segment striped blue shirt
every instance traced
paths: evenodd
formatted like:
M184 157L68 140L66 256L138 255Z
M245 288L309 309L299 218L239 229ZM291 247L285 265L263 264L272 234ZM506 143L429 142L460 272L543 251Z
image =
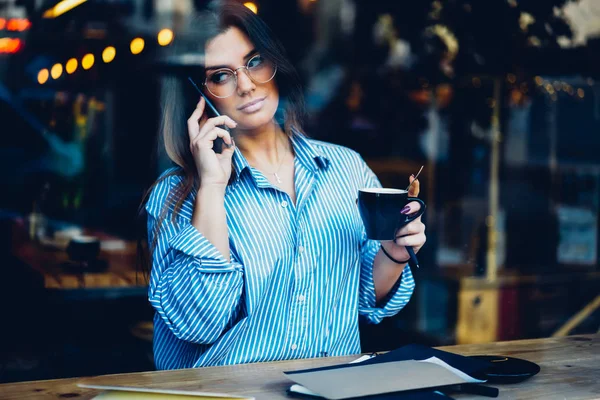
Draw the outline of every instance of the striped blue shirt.
M312 140L297 134L291 140L294 152L296 203L292 202L287 194L271 184L262 173L250 166L237 148L233 156L234 178L225 191L225 205L229 232L230 262L191 224L195 191L185 200L180 215L172 222L172 208L162 212L170 191L183 180L179 175L166 178L155 187L147 203L149 242L153 244L155 227L159 218L165 218L152 255L149 300L156 311L154 322L154 358L158 370L353 354L360 353L359 314L373 324L395 314L408 303L415 285L409 266L404 269L401 278L381 304L376 304L372 267L380 242L368 240L356 204L359 187L380 187L378 179L357 153L344 147Z

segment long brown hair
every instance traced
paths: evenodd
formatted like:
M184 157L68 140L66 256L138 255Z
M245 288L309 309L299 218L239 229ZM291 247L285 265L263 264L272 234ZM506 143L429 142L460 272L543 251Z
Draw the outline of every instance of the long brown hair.
M175 223L185 199L201 184L190 149L188 132L186 123L188 116L185 111L189 108L182 104L184 96L182 77L165 77L164 89L161 96L162 114L159 131L159 146L164 146L164 150L171 161L180 168L160 177L146 192L139 209L139 216L141 229L138 242L138 262L145 275L149 273L151 265L150 252L154 250L158 234L170 208L174 210L171 217ZM277 73L274 78L280 94L280 103L274 118L287 135L302 134L302 121L304 117L304 100L299 78L296 69L287 58L285 50L262 19L237 1L213 1L208 9L193 19L192 30L202 31L196 52L203 55L206 42L232 27L236 27L246 34L259 53L277 65ZM176 175L183 177L182 181L170 191L153 232L153 243L147 243L146 218L145 206L152 191L160 181ZM199 68L197 83L204 82L204 68ZM175 54L184 50L177 48L177 39L175 39Z

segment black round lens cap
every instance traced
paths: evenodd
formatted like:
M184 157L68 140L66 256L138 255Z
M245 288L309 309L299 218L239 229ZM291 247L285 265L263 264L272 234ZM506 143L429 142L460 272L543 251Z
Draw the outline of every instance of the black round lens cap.
M503 356L485 355L476 355L469 357L476 359L489 362L489 367L486 369L477 373L477 377L481 379L486 379L490 383L516 383L521 382L537 374L540 370L540 366L532 362L517 358Z

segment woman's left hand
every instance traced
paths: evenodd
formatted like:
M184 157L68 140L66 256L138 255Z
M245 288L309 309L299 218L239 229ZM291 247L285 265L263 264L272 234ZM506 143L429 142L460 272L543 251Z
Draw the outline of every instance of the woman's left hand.
M408 260L410 256L405 246L411 246L416 254L426 242L425 226L419 217L396 232L396 241L386 241L382 242L387 252L396 260ZM417 197L420 190L420 185L418 180L414 181L414 177L412 175L409 180L412 184L409 193L409 197ZM402 210L404 214L411 214L419 211L420 204L416 202L412 202L407 205L408 209Z

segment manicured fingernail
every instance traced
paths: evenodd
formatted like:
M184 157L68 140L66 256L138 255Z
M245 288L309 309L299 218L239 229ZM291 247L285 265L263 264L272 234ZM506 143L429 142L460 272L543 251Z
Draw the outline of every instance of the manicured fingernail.
M411 209L410 206L405 206L401 211L400 210L401 214L408 214Z

